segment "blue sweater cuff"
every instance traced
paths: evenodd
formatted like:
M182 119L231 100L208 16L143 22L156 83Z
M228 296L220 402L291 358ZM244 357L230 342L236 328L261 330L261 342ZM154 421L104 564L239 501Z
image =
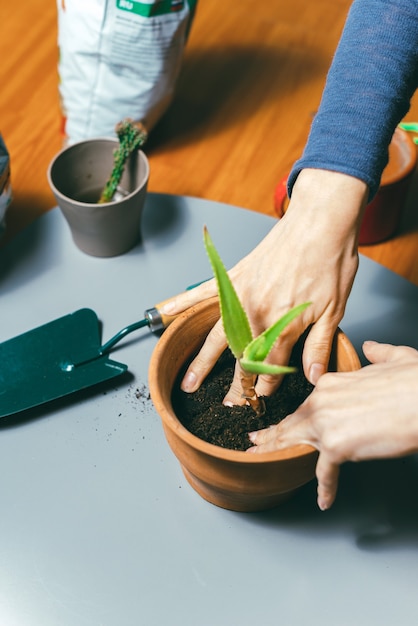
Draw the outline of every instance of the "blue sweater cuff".
M410 101L418 83L418 13L416 0L355 0L349 13L343 33L330 69L319 109L313 123L303 155L295 164L290 175L288 185L289 196L299 172L305 168L317 168L341 172L363 180L369 187L369 200L373 198L379 187L381 176L388 160L388 147L396 127L409 109Z

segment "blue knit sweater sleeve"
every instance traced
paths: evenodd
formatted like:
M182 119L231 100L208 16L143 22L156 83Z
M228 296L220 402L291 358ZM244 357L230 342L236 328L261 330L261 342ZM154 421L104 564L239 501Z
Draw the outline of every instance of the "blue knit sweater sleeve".
M418 0L354 0L352 5L328 75L320 106L314 120L302 158L296 162L290 174L288 186L289 194L300 171L305 168L317 168L336 171L354 176L366 182L369 187L370 200L378 189L382 172L387 163L389 144L396 126L409 110L411 98L418 85Z

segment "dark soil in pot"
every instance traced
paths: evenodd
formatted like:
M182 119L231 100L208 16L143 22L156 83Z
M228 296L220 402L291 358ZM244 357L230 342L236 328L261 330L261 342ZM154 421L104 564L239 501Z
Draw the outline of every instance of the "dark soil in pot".
M259 418L249 406L225 407L222 403L232 381L235 361L230 351L226 350L199 390L192 394L183 393L179 386L184 373L182 371L174 386L172 400L174 410L179 419L186 428L201 439L222 447L237 450L245 450L252 445L247 433L276 424L289 414L294 412L312 391L313 387L304 376L301 360L303 342L301 341L295 346L289 364L297 367L297 373L285 375L282 384L275 394L265 398L266 412Z

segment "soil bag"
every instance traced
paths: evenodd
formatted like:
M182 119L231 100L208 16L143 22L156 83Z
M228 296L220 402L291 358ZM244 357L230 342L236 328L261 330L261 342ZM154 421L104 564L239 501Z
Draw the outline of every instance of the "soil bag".
M60 81L59 86L63 118L63 130L68 144L93 137L110 137L115 135L114 128L121 119L128 118L142 122L149 132L171 103L181 65L184 49L198 0L88 0L57 0L59 57L58 68Z

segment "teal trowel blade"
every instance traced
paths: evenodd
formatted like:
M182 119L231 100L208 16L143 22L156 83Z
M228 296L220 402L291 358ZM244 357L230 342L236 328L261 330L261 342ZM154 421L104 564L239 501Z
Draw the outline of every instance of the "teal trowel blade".
M70 394L118 376L127 370L127 365L111 360L108 355L100 355L101 342L100 327L96 313L90 309L84 308L15 337L0 344L0 417L5 417Z

